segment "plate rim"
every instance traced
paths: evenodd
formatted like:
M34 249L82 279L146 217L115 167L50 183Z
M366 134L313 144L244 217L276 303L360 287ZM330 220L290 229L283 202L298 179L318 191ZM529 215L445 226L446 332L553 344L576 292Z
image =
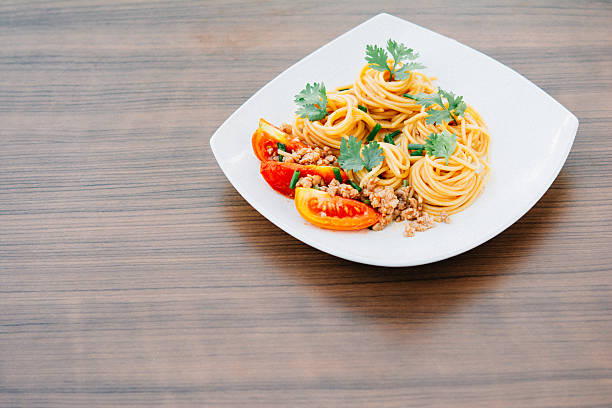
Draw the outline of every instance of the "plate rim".
M515 70L478 50L468 46L454 39L388 13L379 13L338 36L306 55L277 75L253 94L234 111L228 117L215 131L209 141L215 160L230 183L249 204L255 210L283 231L298 240L318 250L349 261L375 266L388 267L408 267L422 265L445 260L466 252L488 241L503 232L523 217L544 195L557 177L566 162L574 142L580 122L577 117L563 105L537 85ZM244 109L249 102L267 89L275 81L289 72L305 60L320 52L364 25L371 23L378 19L391 19L405 24L409 24L419 29L451 41L456 45L476 53L494 63L501 69L508 70L537 90L544 97L548 99L561 109L566 121L561 127L563 134L567 136L562 154L558 154L556 165L548 167L552 170L548 178L526 204L520 207L499 226L491 230L465 245L459 246L454 249L446 251L440 256L426 256L419 259L415 262L404 262L392 259L383 260L358 254L343 254L334 249L320 245L314 240L308 238L308 234L283 223L264 208L259 209L255 206L249 193L237 182L229 177L224 161L219 159L216 149L216 137L228 123Z

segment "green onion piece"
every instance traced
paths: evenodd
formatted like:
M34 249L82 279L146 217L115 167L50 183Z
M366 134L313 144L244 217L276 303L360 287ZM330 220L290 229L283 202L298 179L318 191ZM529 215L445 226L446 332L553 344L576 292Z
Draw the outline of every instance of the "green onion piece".
M408 185L408 180L403 180L403 184L402 182L403 187L407 187Z
M277 150L280 151L285 151L286 153L286 148L285 144L281 142L277 142ZM278 154L279 160L279 162L283 162L284 156L280 154Z
M410 156L423 156L424 154L423 155L423 150L416 150L412 152L411 151Z
M395 132L389 133L384 136L384 141L387 143L395 145L394 137L395 137L401 133L401 131L400 130L396 130Z
M381 129L381 126L378 122L373 128L372 130L366 138L367 142L371 142L375 137Z
M315 185L313 185L312 188L316 190L320 190L319 186Z
M295 170L294 172L289 186L291 189L295 189L297 183L300 175L300 171L299 170Z
M368 113L368 109L367 107L362 105L358 105L358 109L366 113Z
M351 180L349 180L349 184L359 192L363 191L362 190L362 188L357 184L353 181Z
M372 204L371 203L369 199L364 199L366 198L362 199L362 202L368 205Z
M338 92L349 90L351 88L341 88L343 89L338 89Z
M333 172L336 179L341 183L343 183L343 181L340 170L337 167L333 167Z
M408 144L408 150L421 150L425 147L424 146L423 144Z

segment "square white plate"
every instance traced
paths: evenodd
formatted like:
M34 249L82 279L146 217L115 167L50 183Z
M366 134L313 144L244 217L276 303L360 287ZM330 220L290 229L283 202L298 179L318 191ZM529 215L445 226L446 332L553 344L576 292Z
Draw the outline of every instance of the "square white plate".
M330 42L289 68L257 92L229 117L212 136L210 142L215 157L226 176L239 193L258 211L281 229L307 244L336 256L362 263L385 266L412 266L441 260L464 252L494 237L516 221L531 208L550 186L565 162L578 128L578 119L549 95L521 75L495 60L454 40L388 14L379 14ZM292 97L308 82L323 81L328 89L353 82L364 62L366 44L384 45L389 37L420 52L420 60L428 67L422 72L438 78L436 84L459 95L479 112L488 125L491 133L490 162L492 173L484 191L471 207L451 217L451 224L438 224L432 229L409 238L403 237L403 225L395 223L380 232L367 230L354 232L329 231L312 226L302 219L295 209L293 201L273 191L259 174L259 161L252 152L251 137L258 125L259 117L277 125L291 121L295 108ZM525 145L538 154L524 155Z

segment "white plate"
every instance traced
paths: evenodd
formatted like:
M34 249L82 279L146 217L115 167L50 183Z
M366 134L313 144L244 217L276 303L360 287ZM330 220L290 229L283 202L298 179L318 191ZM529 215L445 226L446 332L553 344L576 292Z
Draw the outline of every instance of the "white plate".
M379 14L330 42L289 68L257 92L229 117L212 136L210 143L218 163L233 186L255 209L281 229L307 244L336 256L361 263L384 266L411 266L442 260L469 250L499 234L526 213L548 189L564 164L573 142L578 126L578 119L554 99L518 73L487 56L456 41L388 14ZM294 110L293 97L307 82L324 81L328 89L352 82L365 62L364 57L366 44L384 45L389 37L420 52L420 60L428 67L422 72L438 78L436 84L460 95L480 113L489 126L492 140L490 149L492 174L484 191L471 207L451 217L451 224L438 224L432 229L409 238L403 236L403 225L395 223L380 232L369 231L343 232L320 229L305 222L296 211L293 202L272 190L259 174L259 162L252 152L251 137L261 117L276 125L291 121ZM524 154L528 149L536 154Z

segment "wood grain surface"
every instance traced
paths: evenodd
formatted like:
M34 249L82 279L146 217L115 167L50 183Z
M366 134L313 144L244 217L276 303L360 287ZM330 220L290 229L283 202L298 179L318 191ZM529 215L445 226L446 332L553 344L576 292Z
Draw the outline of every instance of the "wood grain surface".
M612 4L608 1L435 2L425 1L322 1L311 3L283 1L1 1L0 6L0 407L222 406L259 407L612 407ZM403 269L369 267L338 259L308 247L275 227L247 204L223 176L212 155L208 140L216 128L255 91L308 53L383 10L454 38L499 60L532 80L578 116L581 125L568 161L549 191L523 218L499 236L465 254L435 264Z

